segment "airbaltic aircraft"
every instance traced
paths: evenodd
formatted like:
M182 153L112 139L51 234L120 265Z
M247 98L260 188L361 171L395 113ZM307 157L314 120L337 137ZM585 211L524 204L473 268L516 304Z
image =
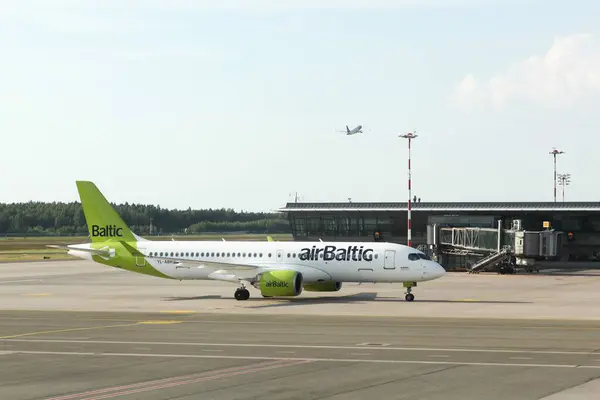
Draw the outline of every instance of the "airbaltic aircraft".
M346 125L346 131L339 131L347 134L345 135L353 135L358 133L362 133L362 125L358 125L358 126L352 129L349 129L348 125Z
M333 292L340 290L343 282L402 282L407 290L405 300L410 301L415 299L410 289L420 282L436 279L446 274L444 268L416 249L398 244L375 242L277 242L270 240L265 242L241 241L150 241L132 233L93 182L77 181L77 186L92 243L50 247L68 248L68 254L110 266L157 277L181 280L217 280L234 282L240 285L233 296L238 300L246 300L251 296L244 282L258 289L263 297L286 296L298 296L303 291Z

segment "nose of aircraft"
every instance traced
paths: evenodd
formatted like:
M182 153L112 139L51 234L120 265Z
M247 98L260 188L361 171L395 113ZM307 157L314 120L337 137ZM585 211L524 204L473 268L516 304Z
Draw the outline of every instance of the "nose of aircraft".
M432 274L434 278L439 278L445 275L446 271L441 265L437 263L432 261Z

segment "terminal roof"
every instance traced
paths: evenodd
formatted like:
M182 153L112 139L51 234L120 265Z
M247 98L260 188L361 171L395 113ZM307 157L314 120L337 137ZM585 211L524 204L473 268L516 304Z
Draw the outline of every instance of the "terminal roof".
M441 212L464 212L468 211L477 212L541 212L545 211L552 212L580 212L585 211L600 212L600 202L418 202L410 204L413 211ZM292 202L277 211L284 212L362 212L407 211L407 202L386 202L366 203L344 202L322 203L296 203Z

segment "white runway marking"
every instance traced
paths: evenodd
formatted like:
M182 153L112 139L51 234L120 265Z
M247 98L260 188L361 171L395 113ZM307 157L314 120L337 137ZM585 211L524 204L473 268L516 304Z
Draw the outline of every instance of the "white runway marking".
M359 362L368 363L391 364L417 364L440 365L488 366L505 367L527 367L550 368L569 368L600 369L600 366L568 364L532 364L472 362L432 361L385 360L372 359L324 358L284 357L250 356L232 356L172 354L155 354L133 353L113 353L73 352L30 351L14 351L13 354L54 355L97 356L136 357L188 358L234 359L253 360L278 360L324 362L350 362L355 363Z
M3 339L4 342L57 343L79 343L102 344L126 344L149 345L196 346L227 347L247 347L270 348L297 348L316 349L365 350L365 347L349 346L304 345L282 344L260 344L238 343L177 342L112 341L106 340L63 340L41 339ZM389 347L381 348L373 347L369 347L369 350L402 351L451 352L503 353L526 354L545 354L568 355L598 355L598 352L590 351L556 351L534 350L500 349L474 349L452 348L433 348Z

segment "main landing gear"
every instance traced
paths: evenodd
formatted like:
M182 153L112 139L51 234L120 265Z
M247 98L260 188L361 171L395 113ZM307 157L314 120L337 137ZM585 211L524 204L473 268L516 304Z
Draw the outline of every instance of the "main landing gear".
M250 296L250 294L248 290L246 289L244 285L243 285L235 291L234 295L235 299L239 301L244 300L248 300Z

